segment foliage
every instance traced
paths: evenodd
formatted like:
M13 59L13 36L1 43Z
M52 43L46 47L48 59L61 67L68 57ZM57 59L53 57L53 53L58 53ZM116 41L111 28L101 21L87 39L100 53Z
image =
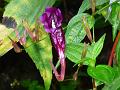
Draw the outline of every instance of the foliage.
M92 28L94 24L94 18L88 14L86 13L80 13L82 14L78 14L73 17L69 22L67 26L67 30L65 36L66 34L66 42L67 44L74 43L80 43L84 38L86 34L85 32L84 25L81 23L83 23L82 18L85 17L88 19L86 20L89 25L90 28Z
M78 11L77 15L76 15L69 21L65 35L66 45L65 50L65 54L68 59L77 65L78 65L78 70L81 65L85 65L88 67L87 70L88 75L92 77L95 81L95 83L93 82L94 83L96 87L100 85L101 84L104 84L103 90L116 90L120 89L120 39L119 32L120 26L120 1L118 0L84 0ZM21 38L17 38L24 36L23 32L27 32L25 44L23 44L23 46L25 50L29 55L32 59L44 80L44 85L46 90L49 90L51 84L52 76L52 69L50 63L51 58L52 60L52 46L50 38L48 33L45 32L44 28L39 19L39 18L47 7L50 6L54 5L55 1L56 0L45 0L47 1L41 0L5 0L10 3L6 6L5 11L3 17L10 17L14 18L17 24L17 26L12 28L10 28L2 24L0 24L0 56L2 56L6 53L11 49L13 48L15 49L16 42L20 42ZM97 15L102 16L105 18L104 23L107 21L111 24L112 28L112 36L114 43L111 53L110 58L108 62L111 64L107 65L96 65L96 61L98 56L102 50L103 46L104 46L105 34L102 35L99 39L100 40L95 40L94 29L97 18L98 19ZM34 80L31 84L30 81L25 81L27 82L23 82L23 85L31 90L36 90L42 88L44 87L40 87L37 82L34 82ZM71 82L66 86L63 85L62 90L64 90L64 88L69 88L71 83ZM54 17L51 17L51 22L47 21L53 25L53 23L54 21L54 24L56 19L52 21ZM34 32L37 31L36 36L35 38L34 36ZM88 38L88 42L83 41L86 38ZM110 62L110 59L114 60L114 63ZM92 14L91 14L86 11L92 11ZM19 35L15 33L16 32L20 33L19 34ZM113 64L113 66L112 67L109 65ZM100 23L100 24L102 28L102 23ZM58 50L59 46L59 44L57 48ZM97 84L98 81L100 84ZM36 38L37 36L38 34L38 38ZM14 10L13 8L14 5Z
M25 81L21 81L21 85L26 88L28 89L26 90L42 90L45 89L41 86L39 84L36 80L32 81L34 80L23 80Z
M17 28L20 33L20 35L22 34L24 30L23 26L23 22L21 21L25 20L27 21L31 29L36 28L35 26L37 21L38 18L39 20L39 17L45 9L48 6L52 6L54 4L55 0L50 0L52 1L47 0L44 4L44 0L13 0L6 6L5 11L3 17L12 17L16 20L17 24ZM51 58L52 58L52 54L51 47L50 39L49 38L43 29L39 28L39 32L41 32L41 35L39 37L40 39L41 40L36 43L34 42L29 38L27 38L27 41L25 46L24 46L26 51L33 60L33 61L36 65L37 69L40 70L41 76L43 77L45 85L46 90L48 90L50 86L52 77L52 70L49 63ZM0 37L2 35L4 35L4 37L1 37L2 46L1 44L0 48L2 52L1 51L1 55L5 54L6 52L12 48L12 45L8 37L8 36L12 38L14 41L18 41L14 32L14 30L10 33L4 34L0 33ZM6 29L2 28L1 28L1 32L3 32L3 30L2 29L7 32L7 27ZM46 53L48 53L47 56L46 55L45 57ZM14 10L13 8L14 5ZM5 47L8 46L7 48Z
M89 75L96 79L97 79L103 82L108 85L113 82L115 74L114 70L111 70L113 69L109 66L103 65L98 65L94 68L95 67L88 67L87 71Z
M91 45L87 45L87 52L85 57L84 58L80 58L82 57L82 53L84 49L85 48L83 43L81 43L75 44L77 43L68 44L66 48L66 56L73 62L77 64L82 63L84 64L82 65L87 65L91 66L95 65L96 59L97 55L98 56L102 49L104 40L105 39L105 35L103 35L95 44L94 41Z

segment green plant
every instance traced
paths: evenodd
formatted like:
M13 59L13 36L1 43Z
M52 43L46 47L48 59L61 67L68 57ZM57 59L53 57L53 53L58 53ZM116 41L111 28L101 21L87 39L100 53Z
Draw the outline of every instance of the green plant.
M120 61L119 63L120 57L120 39L119 41L120 35L120 1L118 0L84 0L81 5L78 12L69 22L67 26L67 29L65 33L65 42L66 40L65 47L65 54L67 58L71 61L75 63L75 65L78 65L78 69L79 69L81 65L88 65L87 72L93 79L93 89L97 89L97 86L103 84L105 85L103 89L104 90L118 90L120 87L120 72L119 74L120 68ZM46 90L49 90L51 84L52 76L52 69L50 63L51 58L52 60L52 46L50 38L48 33L45 32L44 28L45 28L40 21L39 18L43 13L45 11L46 7L54 5L55 1L56 0L45 0L47 1L41 0L11 0L7 6L6 5L5 11L3 17L9 17L7 18L12 17L18 25L12 25L12 28L9 28L2 24L0 24L0 56L2 56L6 53L12 48L13 48L17 51L18 50L16 42L20 41L25 50L29 55L32 59L40 73L43 78L45 87ZM103 16L104 16L105 20L104 22L107 21L112 25L112 32L114 44L111 53L108 63L108 65L95 65L96 63L96 59L100 53L104 45L105 35L105 34L97 41L95 40L94 31L94 26L98 18L99 17L95 18L96 15ZM89 42L90 43L83 42L83 40L87 35ZM85 12L88 9L92 11L92 14ZM75 77L76 78L77 78L78 70L77 71ZM23 34L25 33L29 34L26 36ZM114 59L116 63L112 63ZM58 60L58 67L60 63ZM56 71L53 68L54 72ZM102 22L100 25L102 26ZM14 10L13 8L14 5ZM92 30L92 35L91 33ZM11 43L12 40L12 45Z
M38 84L38 82L34 80L35 81L31 80L23 80L25 81L21 81L21 85L27 89L28 90L44 90L44 87Z

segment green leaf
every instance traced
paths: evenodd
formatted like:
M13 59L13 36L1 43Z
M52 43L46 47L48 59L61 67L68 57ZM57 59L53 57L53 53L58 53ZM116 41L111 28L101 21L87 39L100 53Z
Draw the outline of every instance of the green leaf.
M78 44L74 43L68 44L66 46L66 52L65 52L67 57L73 62L77 64L82 63L85 65L87 65L94 66L96 61L96 57L100 54L101 50L102 50L105 37L105 35L103 35L96 43L92 43L92 45L87 45L87 53L85 58L83 59L81 59L82 52L84 48L84 44L82 43Z
M113 80L111 84L107 85L106 84L102 90L120 90L120 76L119 76Z
M88 54L91 59L90 59L88 63L90 63L87 65L91 66L95 66L97 56L99 55L103 47L104 42L105 38L105 33L96 43L94 42L92 43L89 51L89 54Z
M25 48L26 51L32 59L35 64L38 70L39 68L41 75L42 76L44 80L45 88L46 90L50 90L49 89L51 83L52 75L52 69L50 63L51 58L52 60L52 48L49 36L48 35L44 33L43 35L44 35L43 39L40 41L36 43L32 42L30 38L27 42L31 45L29 47Z
M46 7L51 6L55 3L55 0L45 0L47 1L41 0L11 0L11 1L7 6L5 9L5 11L3 16L12 17L16 20L17 24L17 28L20 33L20 35L22 35L24 30L22 21L25 20L28 22L30 28L33 29L35 28L36 21L38 18L39 20L40 14L41 16L44 11ZM44 31L38 30L41 32L39 37L41 38L39 39L44 39L39 42L35 43L29 38L31 37L27 37L27 41L26 46L30 46L29 47L25 47L26 53L27 51L29 55L32 59L36 66L39 70L44 81L45 87L46 90L49 90L51 82L52 76L52 70L49 62L52 57L52 51L51 46L52 48L50 41L49 36L44 33ZM14 37L13 40L15 40L14 38L16 37ZM6 52L8 51L7 49ZM11 38L11 35L10 36Z
M95 67L88 67L87 72L92 78L99 80L108 85L111 83L112 83L113 80L115 75L113 68L109 66L105 65L98 65Z
M96 58L100 53L103 47L104 42L105 38L105 34L95 43L93 42L91 46L92 47L92 51L91 58L96 59Z
M120 4L116 3L112 5L112 11L109 19L111 22L113 30L112 29L113 33L112 32L113 35L113 41L115 39L119 25L120 25Z
M114 2L111 6L112 12L111 10L110 14L108 18L109 11L108 13L108 8L105 9L101 12L102 14L105 18L105 19L109 19L108 20L112 25L112 30L113 28L112 32L113 36L113 42L115 38L117 33L117 30L120 29L120 4L118 2Z
M51 58L52 60L52 48L49 36L45 33L45 29L42 33L41 31L42 35L41 39L40 41L36 43L32 41L30 40L32 39L28 39L27 42L28 47L25 48L26 51L32 59L35 64L37 68L40 72L41 76L42 76L44 81L45 87L46 90L49 90L52 78L52 69L50 63ZM47 57L46 55L47 53Z
M67 29L65 36L66 36L66 40L67 44L70 43L80 43L84 38L86 34L86 32L83 24L83 20L82 19L84 15L86 18L86 20L91 30L92 26L93 28L94 22L94 18L90 15L86 13L80 13L82 14L78 14L71 19L68 24Z
M65 52L67 57L72 61L72 62L77 63L81 62L81 57L82 51L84 47L84 44L83 43L77 44L72 44L74 43L70 44L67 44L66 47L66 52Z
M91 8L91 4L90 0L85 0L81 3L83 4L81 5L78 12L79 14L82 13ZM109 2L109 0L96 0L96 6L102 5L103 4L107 2Z
M21 23L22 25L22 22L24 19L28 21L30 26L32 27L33 23L34 25L37 18L38 19L41 14L42 14L46 7L51 6L55 3L55 0L45 0L47 1L41 0L12 0L7 6L5 9L4 15L2 16L12 17L17 21L18 27ZM14 5L14 10L13 8Z

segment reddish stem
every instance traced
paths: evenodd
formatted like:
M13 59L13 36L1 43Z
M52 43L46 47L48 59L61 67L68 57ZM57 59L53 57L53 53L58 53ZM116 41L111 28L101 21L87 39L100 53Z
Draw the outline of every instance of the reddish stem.
M64 80L65 72L66 64L64 54L65 53L61 52L62 55L59 55L60 62L61 66L61 68L60 75L57 70L53 64L51 60L50 63L52 67L53 71L53 73L54 73L57 80L59 81L63 81Z
M13 40L8 36L9 39L11 40L12 44L13 47L15 52L18 53L22 52L21 48L17 45L17 42Z
M120 37L120 31L119 31L114 43L112 49L112 51L111 51L108 63L109 67L110 65L111 67L112 63L114 57L115 49L118 43L118 41Z

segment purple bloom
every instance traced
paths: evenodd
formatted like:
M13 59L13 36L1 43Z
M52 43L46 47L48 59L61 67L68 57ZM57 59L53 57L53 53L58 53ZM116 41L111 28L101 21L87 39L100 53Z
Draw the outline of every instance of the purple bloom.
M61 27L62 17L61 11L59 9L55 8L48 7L48 9L47 7L45 11L40 18L42 23L44 24L44 27L46 31L47 32L51 33L54 32L55 29L59 27Z
M46 32L50 33L51 38L55 48L57 51L59 56L61 67L61 71L59 75L56 69L52 63L51 61L51 63L53 70L57 79L57 80L61 81L64 80L65 70L66 65L65 62L65 57L64 53L65 49L65 39L64 32L63 32L61 24L63 19L62 16L60 9L55 8L51 7L47 7L45 11L40 18L40 19L43 24L46 31Z

